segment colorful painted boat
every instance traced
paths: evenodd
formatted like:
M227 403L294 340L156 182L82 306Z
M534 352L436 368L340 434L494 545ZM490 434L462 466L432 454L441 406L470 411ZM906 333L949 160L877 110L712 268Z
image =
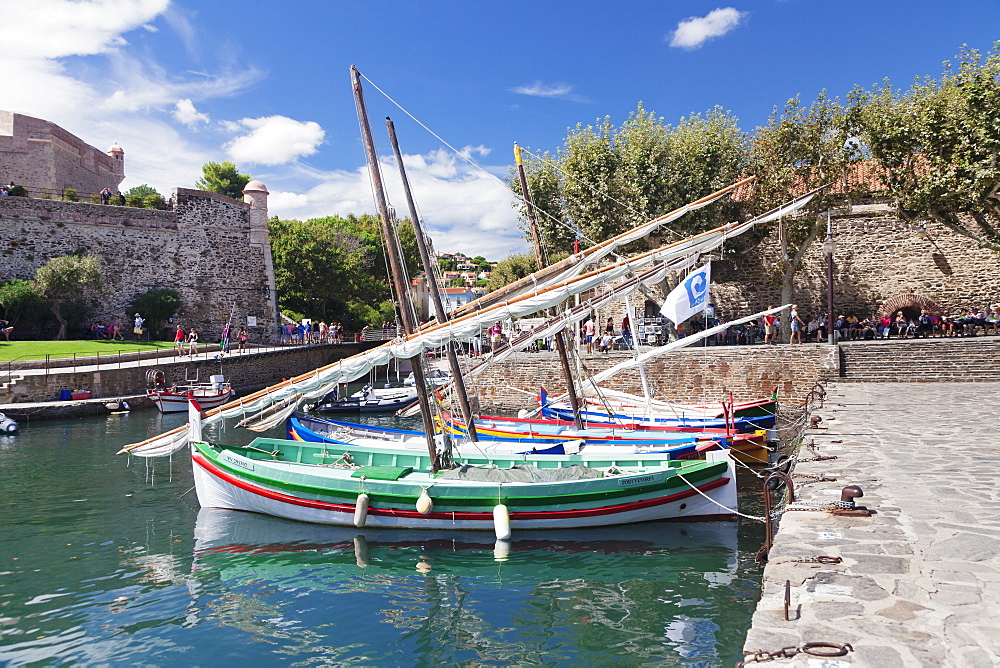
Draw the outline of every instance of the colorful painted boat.
M451 435L455 448L461 453L483 453L489 455L517 455L522 454L557 455L585 453L613 454L623 452L647 453L655 452L672 459L684 459L701 458L704 451L719 449L725 446L724 440L701 435L681 435L671 438L638 440L562 439L540 439L527 436L521 437L491 438L485 431L478 442L473 444L464 432L452 431ZM288 420L287 435L292 440L373 447L394 447L417 451L426 451L427 441L423 431L377 426L295 415Z
M600 399L590 396L582 397L581 417L585 422L602 424L624 422L647 425L693 427L722 424L724 428L728 412L730 424L738 431L772 428L775 424L778 405L775 398L761 399L725 404L720 403L686 404L651 400L648 407L642 397L616 391L603 391ZM549 401L546 390L541 388L539 394L539 405L543 417L565 420L573 420L572 407L568 401Z
M737 433L723 428L653 424L585 422L585 429L577 429L573 421L550 418L539 419L480 416L476 421L476 429L481 442L485 440L553 442L558 443L581 441L590 445L622 446L648 448L650 443L667 443L678 437L693 438L697 444L694 449L698 452L711 449L708 442L732 449L737 455L738 461L752 465L765 466L769 464L769 451L766 445L766 431ZM447 416L442 422L444 432L454 437L467 438L466 425L456 416Z
M259 438L247 446L223 446L195 440L190 444L197 495L202 507L249 511L309 523L396 528L495 531L499 539L510 538L511 531L607 526L668 519L708 519L732 516L737 508L735 472L726 451L707 453L708 461L671 461L661 456L626 454L605 457L561 456L463 457L463 467L432 474L429 454L411 451Z
M222 375L212 375L208 383L193 382L174 386L167 390L153 390L146 395L162 413L188 411L188 396L192 396L203 410L208 410L223 405L233 397L234 393L231 386Z

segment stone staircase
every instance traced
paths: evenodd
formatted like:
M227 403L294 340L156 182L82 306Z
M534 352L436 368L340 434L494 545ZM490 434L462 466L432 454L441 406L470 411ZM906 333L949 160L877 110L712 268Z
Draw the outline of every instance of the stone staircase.
M839 345L840 363L840 375L831 379L841 382L1000 382L1000 338L979 336L937 339L916 339L846 342Z

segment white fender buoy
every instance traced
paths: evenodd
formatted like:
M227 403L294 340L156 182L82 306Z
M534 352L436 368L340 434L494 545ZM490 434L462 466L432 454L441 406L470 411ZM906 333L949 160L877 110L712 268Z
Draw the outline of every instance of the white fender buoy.
M416 503L416 508L419 513L426 515L433 511L433 501L429 495L426 487L422 492Z
M510 541L504 540L497 540L494 547L494 555L495 561L502 562L509 560L509 554L511 549L511 545Z
M357 535L354 539L354 549L357 565L362 568L368 567L368 544L364 535Z
M354 517L354 525L359 528L365 526L370 502L368 494L363 493L358 495L356 502Z
M506 541L510 539L511 535L511 531L509 514L507 506L503 504L497 504L493 510L494 526L497 539L501 541Z
M518 419L524 419L528 417L529 411L526 409L520 409L517 414Z

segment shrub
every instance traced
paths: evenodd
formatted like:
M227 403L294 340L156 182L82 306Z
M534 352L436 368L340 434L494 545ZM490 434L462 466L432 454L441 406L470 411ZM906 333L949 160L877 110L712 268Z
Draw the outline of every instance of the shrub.
M90 196L90 203L95 204L100 204L101 202L100 194L98 193L92 193Z
M170 288L154 288L136 297L131 303L129 313L140 313L146 320L146 326L154 339L162 333L162 326L182 307L182 301L178 292Z
M167 208L163 196L158 193L150 193L143 198L143 208L163 210Z
M79 201L78 196L77 190L72 188L66 188L63 192L62 200L66 201L75 202Z
M131 193L126 196L126 206L138 208L143 208L144 204L144 196L137 194L131 194Z

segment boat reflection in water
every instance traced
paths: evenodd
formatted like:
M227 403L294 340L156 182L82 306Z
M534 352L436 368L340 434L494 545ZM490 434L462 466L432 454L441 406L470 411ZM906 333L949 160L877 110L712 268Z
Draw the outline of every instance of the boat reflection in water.
M742 640L742 620L729 632L722 612L738 571L736 522L652 523L619 528L515 533L512 543L492 542L489 533L374 530L310 525L236 511L201 508L196 522L192 588L202 621L238 628L284 647L282 651L324 660L383 664L607 663L629 660L682 664L728 660Z

